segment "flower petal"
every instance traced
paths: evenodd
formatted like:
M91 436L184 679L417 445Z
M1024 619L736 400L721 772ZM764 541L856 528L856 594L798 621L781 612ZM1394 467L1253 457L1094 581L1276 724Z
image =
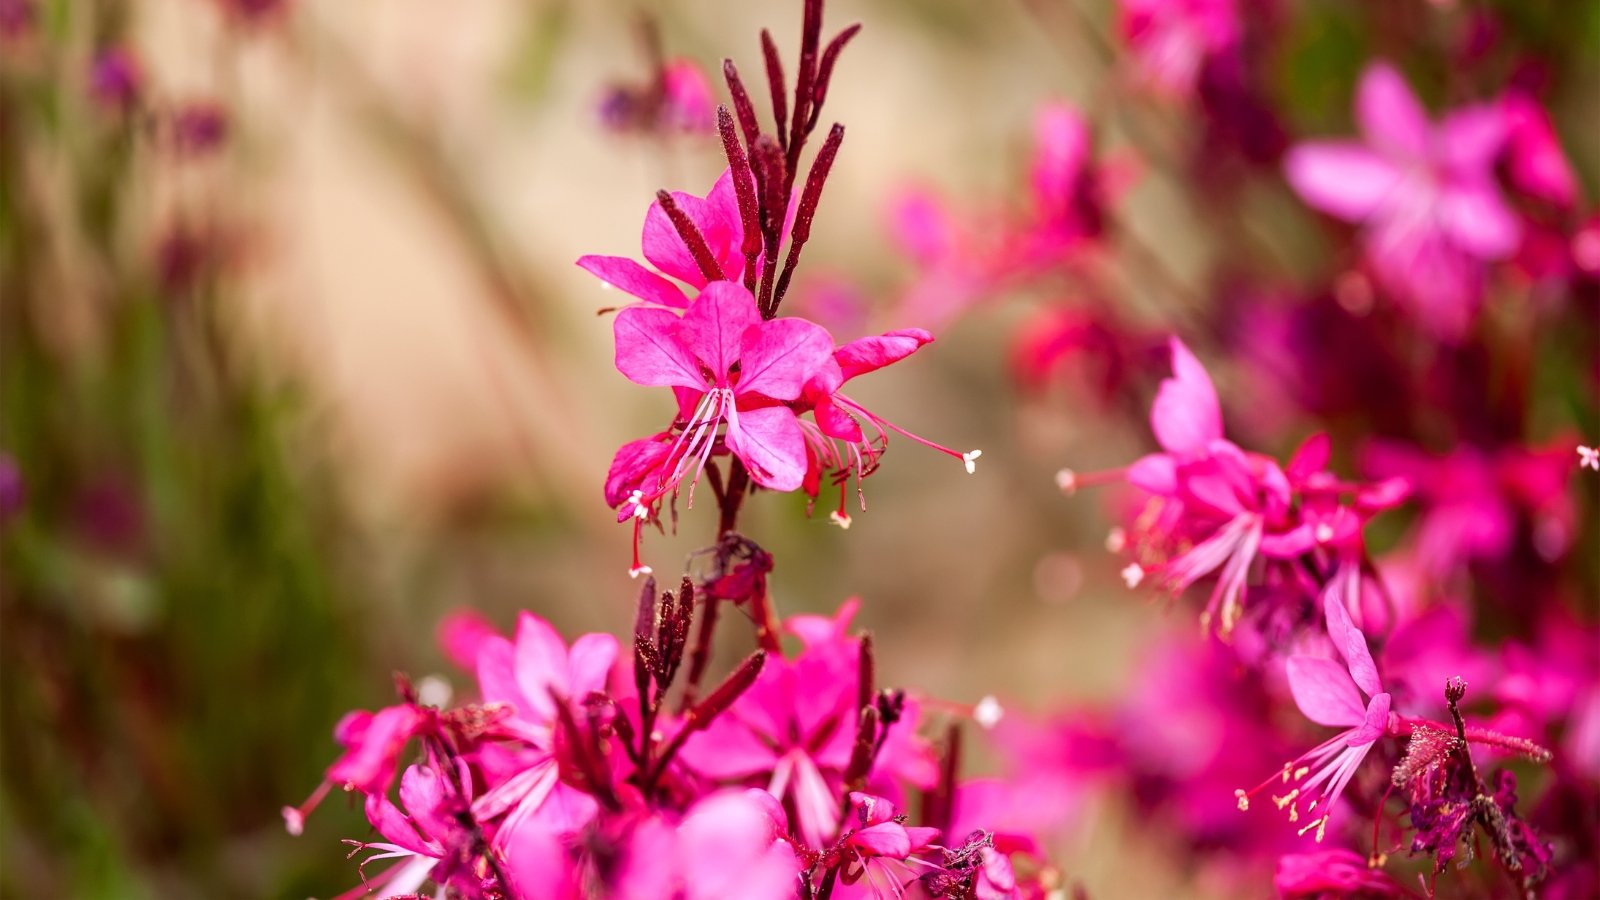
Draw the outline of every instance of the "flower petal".
M1327 659L1299 656L1287 660L1287 672L1291 691L1298 707L1307 718L1321 725L1350 727L1362 724L1365 714L1355 685L1344 666Z
M682 340L698 360L711 370L718 386L727 386L728 372L734 364L741 361L742 340L747 330L761 321L753 296L741 286L730 282L715 282L705 288L691 304L682 320L679 332Z
M861 338L839 347L834 353L834 358L840 366L845 380L873 371L903 359L934 340L933 335L926 330L913 328L893 331L878 336Z
M1351 142L1330 142L1314 141L1297 145L1287 154L1284 164L1285 176L1292 187L1310 207L1350 222L1363 221L1381 207L1401 182L1401 173L1391 162L1363 145Z
M552 688L569 696L572 690L567 681L568 655L566 644L558 633L548 622L528 612L519 615L516 637L515 678L528 707L519 711L521 718L540 723L553 723L557 709L549 693Z
M743 411L732 411L729 416L726 438L729 447L748 467L753 479L762 486L780 492L792 491L801 486L807 466L807 461L803 433L792 410L784 405Z
M1396 152L1420 160L1428 155L1432 127L1426 111L1399 72L1389 63L1380 61L1369 66L1363 74L1356 91L1355 116L1358 124L1369 143L1378 148Z
M1439 197L1440 223L1457 244L1482 260L1497 260L1507 257L1518 248L1522 232L1521 222L1503 200L1497 187L1486 178L1476 183L1453 185Z
M1383 691L1364 634L1353 623L1342 594L1346 592L1354 593L1359 591L1359 575L1352 565L1341 567L1341 573L1330 580L1323 602L1327 631L1337 651L1347 664L1351 678L1358 687L1370 697ZM1348 584L1350 579L1358 579L1355 585Z
M580 699L590 693L605 690L608 676L618 654L619 643L614 635L602 633L591 633L580 636L571 646L567 661L568 674L567 685L573 699Z
M660 308L630 307L619 312L613 324L615 344L615 365L618 371L635 383L645 386L677 386L705 390L708 386L692 353L680 338L678 330L681 321L677 315Z
M1152 407L1151 421L1157 440L1166 451L1178 454L1197 453L1212 441L1223 437L1220 406L1214 386L1201 364L1177 337L1170 340L1173 375L1162 383Z
M688 301L680 288L665 278L645 268L633 259L614 256L586 255L577 260L577 265L599 278L605 283L642 300L680 309L687 306Z
M658 202L652 202L647 212L641 242L644 256L654 266L662 272L699 288L705 287L708 281L669 218ZM671 195L677 206L710 243L711 233L717 230L720 217L704 199L684 192L673 191Z
M1391 695L1387 693L1380 693L1373 696L1366 709L1363 720L1358 728L1346 738L1347 745L1354 747L1374 742L1387 731L1388 719L1391 706Z
M1170 455L1163 453L1147 454L1129 466L1126 475L1127 481L1134 486L1154 494L1171 497L1177 495L1178 487L1176 463Z
M740 357L741 371L736 391L740 395L754 393L781 400L792 400L799 397L805 384L832 360L833 342L831 335L820 326L800 318L782 318L760 323L744 332Z

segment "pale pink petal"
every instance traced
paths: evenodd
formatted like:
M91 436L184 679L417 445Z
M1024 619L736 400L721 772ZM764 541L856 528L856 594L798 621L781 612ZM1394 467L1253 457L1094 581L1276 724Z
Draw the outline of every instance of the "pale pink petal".
M1351 142L1330 142L1314 141L1300 144L1291 149L1284 160L1285 175L1290 185L1310 207L1350 222L1363 221L1381 207L1394 193L1402 178L1400 171L1393 163L1363 145Z
M739 395L760 394L774 399L789 400L798 398L807 382L832 359L833 343L831 335L820 326L800 318L782 318L760 323L744 332L740 356L741 370L736 390Z
M849 843L868 856L879 856L894 859L903 859L911 853L912 843L905 827L892 821L860 829L849 839Z
M1173 375L1162 383L1152 407L1151 423L1158 442L1167 451L1178 454L1198 453L1211 442L1223 438L1220 405L1213 384L1201 364L1177 337L1170 340Z
M837 828L838 804L836 792L830 787L813 761L802 750L791 751L794 769L790 791L796 812L795 826L801 838L813 849L823 849L835 835Z
M589 693L605 690L608 675L617 657L619 644L615 636L601 633L590 633L579 637L572 645L568 658L568 688L574 700L579 700Z
M1358 124L1369 143L1376 147L1418 160L1426 158L1430 150L1432 128L1426 111L1399 72L1387 62L1376 62L1366 69L1357 88L1355 115Z
M1387 693L1380 693L1373 696L1366 709L1359 728L1346 738L1346 744L1353 747L1374 742L1386 732L1391 704L1391 696Z
M1326 469L1331 457L1331 440L1328 434L1324 432L1309 436L1293 454L1285 469L1285 474L1291 481L1302 483L1311 476Z
M401 803L414 822L421 826L420 832L432 839L448 833L452 823L448 817L448 811L443 809L447 781L432 766L410 765L402 775L399 790Z
M934 340L933 335L925 330L913 328L892 331L879 336L861 338L839 347L834 353L834 358L839 365L845 380L873 371L903 359Z
M599 278L605 283L644 301L681 309L687 305L688 301L681 289L670 281L644 267L632 259L613 256L587 255L577 259L577 265Z
M564 694L570 694L570 687L567 683L568 652L565 642L549 623L531 613L524 612L519 616L516 637L516 681L529 707L520 711L521 718L540 723L554 722L556 708L550 694L552 688Z
M1479 258L1487 260L1502 259L1514 253L1520 242L1522 230L1520 221L1503 200L1497 187L1486 179L1480 182L1451 185L1438 199L1441 225L1457 244Z
M437 858L443 854L439 844L424 839L400 810L382 792L367 794L364 810L369 821L377 831L389 841L412 853Z
M1345 667L1330 660L1312 657L1294 656L1287 661L1287 671L1291 691L1299 709L1308 719L1322 725L1347 727L1361 725L1365 718L1365 712L1355 685Z
M660 308L630 307L618 313L613 326L615 345L615 367L631 381L644 386L676 386L704 390L708 386L691 351L680 338L678 332L681 321L677 315Z
M716 282L706 287L692 303L684 315L679 333L683 342L701 362L710 369L718 386L725 386L731 367L741 360L742 339L746 331L761 322L754 298L740 285L729 282ZM746 376L741 373L741 384ZM740 368L747 369L747 363Z
M1330 580L1329 587L1324 593L1323 606L1328 634L1336 650L1347 663L1351 679L1368 696L1376 695L1382 691L1376 667L1371 656L1365 636L1353 623L1340 589L1347 577L1359 577L1346 574L1343 578L1339 577Z

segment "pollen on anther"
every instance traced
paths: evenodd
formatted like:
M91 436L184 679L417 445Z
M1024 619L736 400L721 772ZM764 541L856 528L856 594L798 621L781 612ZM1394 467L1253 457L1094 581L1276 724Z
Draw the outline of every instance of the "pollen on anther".
M962 459L967 473L971 474L975 473L975 462L982 454L981 450L976 449L962 454Z
M852 523L851 517L836 510L830 512L830 521L839 526L841 529L848 530Z
M1125 583L1129 589L1137 588L1144 578L1145 572L1139 564L1135 563L1131 563L1120 572Z
M1250 805L1247 793L1242 789L1236 789L1235 794L1237 801L1237 806L1240 811L1248 811Z
M1059 490L1065 495L1070 496L1075 493L1077 486L1077 477L1075 472L1069 468L1062 468L1055 474L1055 483Z
M284 820L287 833L297 837L303 834L304 828L304 817L300 810L286 805L281 812Z

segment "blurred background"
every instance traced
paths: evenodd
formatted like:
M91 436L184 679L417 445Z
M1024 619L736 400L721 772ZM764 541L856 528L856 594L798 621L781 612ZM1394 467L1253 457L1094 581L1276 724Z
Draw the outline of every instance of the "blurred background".
M631 122L628 99L649 95L664 53L714 74L723 55L759 72L758 29L769 26L787 53L799 28L799 3L349 0L0 0L0 787L0 895L8 897L329 897L353 883L339 839L365 832L358 814L332 801L299 838L286 836L277 810L309 793L336 750L330 730L344 710L387 703L390 671L450 677L433 635L444 612L470 605L504 628L530 608L568 633L625 628L636 589L626 575L629 533L603 505L601 485L615 447L660 427L671 408L664 392L637 390L611 368L610 295L572 262L585 252L636 256L643 213L657 187L704 193L725 163L709 134ZM866 26L837 70L826 115L848 126L788 313L815 317L844 339L914 323L938 327L938 342L859 389L857 399L908 429L985 455L970 479L950 459L899 441L848 533L805 513L803 496L750 503L744 529L775 554L779 611L828 611L855 594L880 650L880 678L964 704L991 693L1018 710L1109 696L1130 679L1153 632L1194 630L1192 616L1126 593L1103 546L1113 519L1092 499L1065 500L1052 484L1056 469L1118 466L1150 446L1141 411L1164 369L1157 353L1132 361L1132 386L1108 403L1081 372L1019 387L1009 357L1017 327L1063 289L1020 289L937 323L905 320L904 294L920 273L890 237L886 209L908 187L1021 206L1034 109L1056 99L1086 111L1106 152L1126 154L1137 174L1104 266L1123 320L1154 335L1178 328L1204 357L1240 335L1192 332L1197 308L1230 281L1328 268L1317 224L1280 184L1238 192L1226 221L1196 195L1195 131L1169 104L1141 102L1117 73L1110 7L1097 0L835 0L829 21ZM1378 47L1376 19L1425 15L1428 4L1282 3L1295 10L1270 69L1297 132L1346 132L1354 78ZM1591 4L1505 3L1524 39L1549 48L1552 110L1586 185L1594 185L1600 20ZM1109 800L1057 860L1095 896L1203 895L1206 885ZM1229 424L1281 451L1302 436L1260 423L1259 381L1215 366L1225 398L1236 384L1256 409ZM711 539L712 514L687 511L679 534L646 543L658 573ZM1594 343L1583 337L1565 358L1576 371Z

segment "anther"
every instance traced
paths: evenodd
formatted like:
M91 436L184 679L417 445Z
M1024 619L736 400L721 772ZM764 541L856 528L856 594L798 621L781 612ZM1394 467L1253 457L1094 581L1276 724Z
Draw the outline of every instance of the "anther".
M848 530L852 524L852 520L850 516L834 509L830 514L829 518L834 524L838 525L841 529Z
M990 730L996 726L1004 716L1004 709L993 695L985 695L973 709L973 719L983 730Z
M1248 794L1242 789L1236 789L1235 794L1237 801L1237 806L1240 811L1248 811L1249 807L1249 801Z
M1062 468L1055 474L1055 482L1058 488L1064 495L1071 496L1076 492L1077 486L1077 475L1071 468Z
M1137 588L1144 578L1145 572L1139 564L1135 563L1131 563L1120 572L1125 583L1129 589Z
M961 455L967 474L975 474L975 462L982 454L981 450L975 449Z

